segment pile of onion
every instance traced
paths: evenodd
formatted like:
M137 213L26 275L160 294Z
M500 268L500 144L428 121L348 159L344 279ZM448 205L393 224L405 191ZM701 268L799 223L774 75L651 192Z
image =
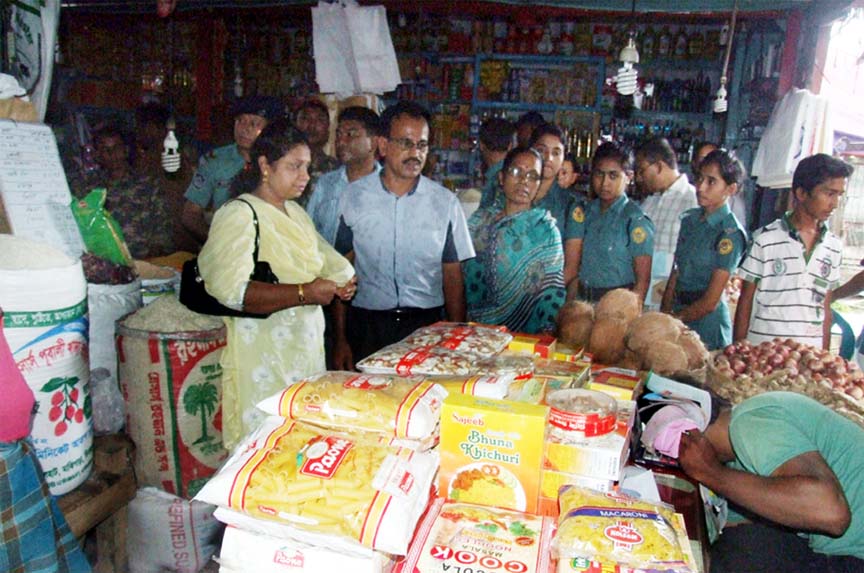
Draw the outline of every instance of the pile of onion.
M796 379L800 376L809 381L846 394L856 400L864 400L864 373L857 365L829 352L789 339L777 339L754 345L745 339L728 346L714 357L714 366L719 374L733 380L737 380L747 377L756 380L771 375L775 378L783 378Z

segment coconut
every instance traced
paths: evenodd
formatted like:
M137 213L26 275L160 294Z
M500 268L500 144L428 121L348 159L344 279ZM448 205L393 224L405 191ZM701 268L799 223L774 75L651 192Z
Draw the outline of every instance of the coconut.
M629 323L627 334L627 347L643 355L648 348L657 342L664 341L677 342L681 332L685 327L680 321L665 313L651 311L640 316Z
M642 304L638 296L632 291L622 288L618 288L608 292L598 301L595 314L598 319L603 318L618 318L628 323L640 315Z
M623 358L625 347L624 339L627 331L627 324L622 320L614 318L603 318L596 321L591 332L589 350L593 355L595 362L608 365L616 364Z
M658 374L667 375L688 371L688 361L687 356L684 351L678 344L668 341L661 341L650 346L644 354L644 361L646 368L650 369Z
M572 345L576 347L583 347L588 345L592 328L594 323L594 309L592 305L586 302L573 300L562 306L559 312L557 320L558 330L558 338L562 343Z
M706 364L710 356L706 348L697 333L687 328L678 339L678 343L687 357L689 369L693 370L701 368Z
M638 370L642 369L642 360L639 355L628 348L625 348L624 354L622 359L618 364L621 368L625 368L633 370Z

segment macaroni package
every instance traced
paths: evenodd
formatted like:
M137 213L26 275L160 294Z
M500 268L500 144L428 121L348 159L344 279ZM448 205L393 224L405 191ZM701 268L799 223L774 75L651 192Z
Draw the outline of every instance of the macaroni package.
M200 501L241 511L250 515L291 525L299 529L343 536L357 541L364 546L397 555L405 554L415 527L429 500L430 487L438 465L438 454L380 445L357 434L328 432L277 417L268 417L237 449L216 475L204 487L195 498Z
M680 521L671 508L665 505L640 500L621 494L600 492L575 486L565 486L559 493L560 512L558 529L554 546L560 561L565 563L580 560L590 561L595 560L631 568L689 573L695 570L693 559L687 548L688 539Z
M490 375L437 377L433 380L439 384L449 393L456 393L485 398L500 399L506 399L516 376L510 374Z
M437 346L412 346L401 342L387 346L357 363L357 368L366 373L389 374L397 374L401 376L418 375L440 376L447 375L468 375L474 371L475 356Z
M269 414L302 421L324 427L372 432L395 438L417 440L427 439L435 432L439 421L441 404L448 391L433 382L388 375L362 374L347 372L327 372L304 379L258 404L258 408Z
M488 357L496 354L507 347L512 339L511 335L506 332L506 328L467 323L440 322L418 329L400 342L414 347L431 346L441 347L478 357Z

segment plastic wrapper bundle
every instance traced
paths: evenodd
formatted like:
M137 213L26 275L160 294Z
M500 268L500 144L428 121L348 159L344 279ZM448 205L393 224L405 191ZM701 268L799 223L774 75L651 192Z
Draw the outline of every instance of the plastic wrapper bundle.
M444 375L467 375L472 373L475 367L476 357L442 347L428 346L411 346L400 342L387 346L357 363L357 368L364 372L382 374L397 374L402 376L415 375L439 376Z
M414 440L429 440L436 431L440 415L441 403L448 392L433 382L390 375L364 374L349 372L327 372L306 378L258 404L258 408L267 413L332 429L370 432L391 438Z
M396 573L438 573L442 571L466 571L470 567L477 572L484 571L493 572L546 573L550 566L550 547L554 526L552 519L524 513L469 504L448 502L438 497L421 524L405 560L397 564Z
M418 452L405 448L383 446L362 435L323 430L271 415L242 442L216 475L200 491L196 499L273 522L273 535L286 537L286 529L339 536L373 549L396 555L405 554L417 523L428 503L430 487L438 465L438 454L431 452Z
M559 571L569 571L569 564L575 560L598 561L607 564L654 571L674 571L678 573L696 572L682 518L668 505L639 500L622 494L600 492L575 486L565 486L559 494L560 514L554 545L559 561Z
M492 356L505 349L513 337L507 333L505 328L466 323L439 322L429 326L420 328L400 342L413 346L438 346L483 358Z
M92 189L82 200L72 200L71 208L88 252L105 259L113 263L128 266L132 264L132 258L125 241L121 228L115 219L104 207L107 190L103 188Z

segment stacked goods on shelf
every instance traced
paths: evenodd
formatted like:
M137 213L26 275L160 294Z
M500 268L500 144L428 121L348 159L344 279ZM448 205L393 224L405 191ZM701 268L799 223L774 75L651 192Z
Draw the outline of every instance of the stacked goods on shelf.
M440 498L434 501L426 517L419 527L406 559L397 564L394 573L437 573L441 571L466 571L468 567L474 567L476 571L508 571L524 573L546 573L551 565L550 547L554 524L551 519L523 513L456 502L447 502Z
M666 504L646 502L622 494L602 493L579 487L566 487L560 493L561 512L553 547L558 559L557 573L581 572L599 573L603 571L638 570L661 572L691 573L698 570L690 548L682 517Z
M829 352L789 339L784 340L776 339L755 345L746 340L737 342L716 353L710 366L707 382L708 387L724 398L735 404L755 395L770 391L790 391L805 394L864 426L864 373L857 365Z

